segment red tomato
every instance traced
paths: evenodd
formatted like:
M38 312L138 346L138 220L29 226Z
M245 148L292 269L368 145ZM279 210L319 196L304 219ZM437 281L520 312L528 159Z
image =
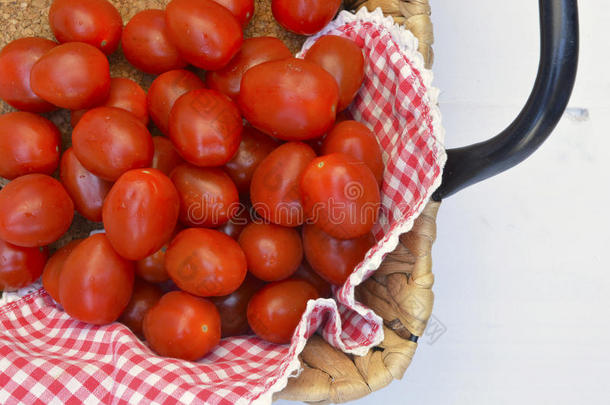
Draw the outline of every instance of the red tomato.
M239 243L246 256L249 271L256 277L264 281L276 281L286 279L296 272L303 259L303 249L301 239L298 233L295 229L272 224L258 223L251 223L240 233Z
M39 278L44 268L47 257L46 250L39 247L20 247L9 243L0 239L0 292L5 291L14 291L29 285Z
M82 216L91 221L98 222L102 222L102 207L104 199L112 187L112 183L102 179L88 171L78 160L74 152L73 148L69 148L62 155L60 166L60 180L73 201L76 209Z
M69 229L74 213L74 205L68 194L60 182L49 176L40 174L28 174L12 181L0 191L0 239L19 246L31 247L48 245L61 237Z
M333 19L339 9L341 2L340 0L272 0L272 11L274 16L278 23L288 30L303 35L312 35L319 31Z
M149 74L160 74L167 71L175 69L180 69L188 65L180 56L176 47L170 40L166 29L165 14L164 10L149 9L137 13L126 25L123 31L121 40L123 52L127 60L135 67Z
M257 37L246 39L237 55L223 68L206 74L206 83L209 88L219 91L234 99L239 95L242 76L250 68L265 62L284 59L292 57L292 53L280 39L273 37Z
M299 280L284 280L267 285L257 292L250 300L247 310L247 317L250 326L257 336L272 343L283 344L290 343L293 334L307 306L308 301L319 297L315 288L305 281Z
M321 149L321 154L324 155L335 153L342 153L350 156L367 165L372 172L378 184L382 184L384 167L381 149L374 133L363 124L356 121L349 120L338 123L335 126L324 139Z
M314 44L307 52L305 59L317 64L331 74L335 79L339 87L339 98L338 111L344 110L352 101L356 95L362 84L364 79L364 59L361 48L353 41L347 38L331 35L327 35L318 39Z
M73 110L91 108L101 104L108 98L110 87L109 63L104 54L96 48L88 44L77 42L73 42L57 46L45 53L33 66L31 70L30 82L33 92L43 99L57 106Z
M96 234L89 237L76 246L65 262L59 278L59 301L67 314L78 320L93 324L102 325L116 321L126 307L132 294L134 279L134 267L133 262L127 260L118 255L105 234Z
M353 271L356 265L362 261L366 253L375 243L373 236L369 233L355 239L345 240L334 238L315 225L307 224L303 226L303 244L306 259L313 269L323 278L329 282L336 285L342 285Z
M268 155L259 165L254 172L251 183L251 200L256 213L268 221L284 226L292 227L301 225L304 221L304 216L301 196L299 190L299 183L303 172L310 162L314 160L316 155L310 147L303 143L290 142L280 146Z
M172 0L166 7L166 17L167 31L170 39L176 46L182 58L197 67L207 70L216 70L226 65L239 50L243 40L242 28L239 22L228 9L211 0Z
M145 258L136 262L136 274L141 278L151 283L163 283L170 279L165 267L165 253L169 244L166 244L156 252Z
M42 273L42 285L48 293L55 301L59 303L59 280L64 264L68 257L72 252L84 239L75 239L56 251L47 261Z
M306 261L303 261L295 273L291 278L305 281L315 287L318 293L321 298L325 298L330 297L332 293L331 289L331 285L317 274Z
M163 293L160 287L140 279L136 278L134 283L132 296L127 306L121 315L119 321L129 328L136 336L143 338L143 323L146 313L159 302L163 295Z
M176 100L184 94L192 90L203 88L204 84L202 80L193 73L185 70L173 70L162 74L153 81L149 89L147 97L148 110L152 119L155 124L165 135L169 135L169 120L170 112L173 107Z
M237 189L231 179L221 168L201 168L190 165L181 165L172 172L171 179L175 185L180 197L180 220L184 225L194 227L215 227L225 223L236 214L239 208L239 197Z
M377 219L380 206L380 192L374 175L366 165L349 156L339 153L319 157L312 161L303 173L300 185L306 217L327 233L336 238L343 239L352 239L366 234L370 232Z
M130 260L141 260L158 251L171 237L176 227L180 206L178 192L169 178L161 172L155 169L135 169L127 172L121 176L113 186L104 201L103 208L103 221L107 236L115 250L122 256Z
M153 136L154 153L151 166L151 167L159 170L169 176L174 168L185 163L182 158L175 149L171 141L166 138L159 136Z
M148 311L144 318L143 329L146 340L154 351L162 356L171 357L192 361L197 360L204 356L219 343L221 334L221 321L218 311L212 302L206 299L196 297L181 291L173 291L164 295L159 302Z
M294 58L268 62L250 68L243 75L239 97L240 108L244 116L253 126L274 137L285 140L302 140L311 139L321 136L331 128L335 120L339 93L336 81L328 72L312 62Z
M227 222L218 228L216 229L223 233L236 240L240 237L239 236L245 227L251 222L250 207L241 204L236 214Z
M87 112L81 119L72 134L72 141L75 154L82 165L94 174L106 180L113 181L128 170L150 166L154 152L152 138L146 127L133 115L122 109L111 107L98 107Z
M190 91L179 98L175 103L171 111L169 123L170 137L178 152L189 162L195 165L207 167L224 165L231 159L236 152L241 141L241 135L243 124L238 108L226 95L213 90L199 89Z
M191 228L180 232L171 243L166 253L165 263L167 271L174 282L183 290L193 294L206 297L228 295L237 289L246 277L247 267L245 255L237 242L226 235L216 230L197 228Z
M268 154L272 152L278 145L277 141L262 133L252 127L246 126L242 133L242 139L237 151L231 160L225 166L225 170L234 182L237 187L240 194L245 195L249 193L251 180L255 170Z
M217 3L223 6L228 9L243 27L244 27L248 24L254 13L254 0L213 0Z
M123 26L123 21L117 9L109 2L105 0L54 0L49 10L49 23L54 35L59 42L83 42L98 48L103 52L108 55L114 52L118 46Z
M15 40L7 44L0 52L0 99L2 99L15 108L26 111L37 113L53 111L56 107L41 98L33 92L30 86L30 74L32 67L38 60L43 55L58 44L45 38L33 37L28 37Z
M216 306L219 312L221 320L221 329L223 338L227 337L243 335L248 333L249 326L247 320L247 306L250 299L265 283L257 279L251 275L248 275L240 287L235 291L229 295L221 297L215 297L211 299Z
M0 177L11 179L25 174L34 173L52 174L58 166L60 150L61 135L59 131L51 121L29 112L12 112L0 116L0 173Z

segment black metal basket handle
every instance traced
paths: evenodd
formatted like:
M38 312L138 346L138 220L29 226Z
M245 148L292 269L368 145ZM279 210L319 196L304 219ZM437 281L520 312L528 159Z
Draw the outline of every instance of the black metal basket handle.
M548 137L559 121L566 107L574 85L577 70L579 41L577 0L539 0L541 33L541 52L539 69L533 90L525 106L516 119L500 134L486 141L468 146L449 150L442 183L433 196L433 200L439 201L466 187L498 174L518 164L532 154Z

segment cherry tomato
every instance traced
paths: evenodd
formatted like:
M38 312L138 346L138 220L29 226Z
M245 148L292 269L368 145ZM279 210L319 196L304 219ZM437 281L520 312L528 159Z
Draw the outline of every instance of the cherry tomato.
M180 197L180 220L185 225L193 227L215 227L225 223L236 214L239 208L239 197L237 189L231 179L221 168L201 168L190 165L180 165L172 172L171 179L175 185Z
M172 0L166 7L166 17L167 31L170 39L176 46L182 58L197 67L207 70L216 70L226 65L239 50L243 40L242 28L239 22L228 9L211 0Z
M109 2L105 0L54 0L49 10L49 23L54 35L59 42L84 42L97 48L108 55L114 52L118 46L123 26L123 21L117 9Z
M207 73L206 78L206 83L209 88L219 91L234 99L239 95L242 76L250 68L265 62L284 59L292 57L292 53L280 39L273 37L258 37L246 39L237 55L230 61L228 65L221 69Z
M303 35L312 35L319 31L333 19L339 9L341 2L340 0L272 0L272 11L274 16L278 23L288 30Z
M166 244L156 252L149 256L136 262L136 274L142 279L151 283L162 283L170 279L165 267L165 253L169 244Z
M102 179L88 171L78 160L74 152L73 148L69 148L62 155L60 166L60 180L73 201L76 209L82 216L91 221L98 222L102 222L102 207L104 199L112 187L112 183Z
M43 99L57 106L73 110L92 108L103 103L108 97L110 89L110 81L109 64L104 54L96 48L88 44L77 42L73 42L57 46L45 53L33 66L31 71L30 82L33 92Z
M121 40L123 52L127 60L135 67L149 74L160 74L175 69L180 69L186 67L187 63L179 55L178 50L170 40L166 29L165 14L164 10L149 9L137 13L126 25L123 31Z
M65 262L76 246L77 246L85 239L75 239L56 251L47 261L42 273L42 285L48 293L55 301L59 303L59 279Z
M363 124L356 121L347 120L336 124L324 139L321 149L321 154L324 155L335 153L342 153L350 156L367 165L372 172L378 184L381 184L383 180L384 165L381 150L377 139L373 132Z
M143 338L143 323L146 313L157 304L163 295L163 293L160 287L140 279L136 278L133 287L133 292L130 300L127 306L121 315L119 321L129 328L138 338Z
M227 96L214 90L198 89L189 92L181 96L175 103L171 111L169 120L170 138L178 151L185 160L195 165L207 167L225 165L233 156L239 147L243 125L241 116L237 107Z
M315 287L318 293L321 298L325 298L330 297L332 293L330 284L316 273L306 261L303 261L297 270L291 278L305 281Z
M60 182L49 176L41 174L28 174L12 181L0 191L0 239L19 246L31 247L48 245L61 237L69 229L74 213L74 205L68 194Z
M276 281L286 279L296 272L303 259L303 249L301 239L298 233L295 229L272 224L258 223L250 223L241 233L238 241L246 256L249 271L256 277L264 281Z
M58 44L45 38L33 37L27 37L15 40L7 44L0 52L0 99L2 99L12 106L17 109L35 113L40 113L53 111L56 107L41 98L33 92L30 86L30 74L32 67L38 60L43 55Z
M149 89L147 96L147 100L148 110L153 121L163 134L169 135L169 120L170 112L173 107L176 100L184 94L192 90L203 88L204 84L202 80L193 73L185 70L173 70L162 74L153 81Z
M165 263L167 271L174 282L183 290L195 295L207 297L228 295L237 289L246 277L247 267L245 255L237 242L226 235L216 230L197 228L191 228L180 232L171 243L166 253Z
M241 204L235 215L227 222L218 228L216 229L223 233L236 240L238 240L239 236L245 227L251 222L250 207Z
M315 159L315 153L307 144L292 142L280 146L269 154L259 165L254 172L251 183L251 200L254 208L258 215L271 222L284 226L292 227L300 225L304 222L304 216L301 196L299 190L299 184L302 174L311 161Z
M223 338L227 337L243 335L248 333L249 326L247 320L247 309L248 303L251 298L265 283L249 274L239 288L231 294L221 297L215 297L211 299L216 306L219 312L221 320L221 330Z
M159 136L153 136L154 153L151 166L151 167L159 170L169 176L174 168L185 163L185 162L175 149L171 141L166 138Z
M152 138L146 127L132 114L124 110L113 107L98 107L87 112L81 119L72 134L72 141L75 154L84 167L94 174L106 180L113 181L128 170L150 166L154 152Z
M60 149L61 135L59 131L51 121L29 112L12 112L0 116L0 165L0 176L10 179L26 174L35 173L52 174L58 166Z
M339 98L338 111L344 110L352 101L356 95L362 84L364 79L364 59L361 48L353 41L347 38L331 35L327 35L318 39L314 44L307 52L305 59L315 63L319 65L334 77L339 87Z
M20 247L9 243L0 239L0 292L5 291L14 291L29 285L39 278L42 273L47 257L46 250L39 247Z
M354 239L345 240L334 238L315 225L307 224L303 226L303 244L306 259L313 269L323 278L329 282L336 285L342 285L353 271L356 265L362 261L366 253L375 243L374 239L370 233L364 235Z
M161 172L155 169L135 169L127 172L121 176L113 186L104 201L103 208L103 221L107 236L115 250L122 256L131 260L141 260L158 251L171 237L175 229L178 218L180 203L178 192L169 178Z
M244 73L238 100L240 108L244 116L253 126L274 137L288 141L313 139L322 135L331 128L335 120L339 93L336 81L328 72L312 62L294 58L268 62L252 67Z
M219 343L221 335L221 320L217 309L211 301L180 291L173 291L164 295L159 302L148 311L144 317L143 328L145 338L153 350L162 356L171 357L192 361L197 360L204 356Z
M247 310L247 317L250 326L257 336L272 343L283 344L290 343L292 336L306 309L308 301L319 297L315 288L305 281L299 280L285 280L269 284L258 291L250 300Z
M67 314L81 321L98 325L108 324L117 320L127 305L132 294L134 279L134 263L118 255L105 234L96 234L89 237L76 246L63 265L59 279L59 301Z
M248 24L254 13L254 0L213 0L217 3L223 6L230 11L240 24L244 27Z
M370 232L377 219L380 206L380 192L374 175L366 165L349 156L339 153L335 153L317 158L310 163L303 173L300 185L306 217L327 233L336 238L343 239L352 239L366 234Z

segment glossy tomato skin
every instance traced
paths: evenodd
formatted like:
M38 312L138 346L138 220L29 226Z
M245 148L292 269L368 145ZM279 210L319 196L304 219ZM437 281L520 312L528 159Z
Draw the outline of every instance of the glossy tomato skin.
M170 175L173 170L178 166L185 163L185 162L175 149L171 141L166 138L159 136L154 136L153 138L154 152L151 167L159 170L168 176Z
M107 324L116 321L126 307L132 294L134 279L134 263L121 257L112 247L105 234L96 234L89 237L76 246L65 262L59 278L59 300L67 313L74 318L84 322L99 325Z
M19 247L0 239L0 292L5 291L13 291L28 286L41 276L47 258L46 250L38 247Z
M228 337L248 334L249 326L247 320L247 305L252 296L264 285L263 281L257 279L249 274L239 288L232 293L226 296L210 298L216 306L221 318L221 329L223 338Z
M352 239L369 233L376 221L381 204L378 184L371 170L363 163L347 155L335 153L317 158L310 163L303 173L300 185L303 201L304 212L307 218L327 233L336 238L343 239Z
M194 361L203 357L219 343L221 335L221 321L218 311L213 303L209 300L193 296L183 291L173 291L164 295L158 303L148 311L144 318L143 329L145 337L153 350L161 356L177 358L190 361Z
M91 221L98 222L102 222L102 208L104 199L112 186L111 182L104 180L90 172L79 162L72 147L63 153L60 164L60 180L73 201L76 209L82 216Z
M109 64L105 55L95 47L81 42L72 42L57 46L45 53L32 67L30 79L30 84L33 92L43 99L59 107L74 110L92 108L103 103L108 97L110 89L110 81Z
M303 143L291 142L282 145L270 153L258 166L253 175L250 188L253 207L258 215L271 222L282 226L293 227L301 225L304 221L304 215L301 196L299 190L300 178L310 162L315 159L315 152L307 145Z
M247 26L252 17L254 13L254 0L213 0L217 3L223 6L228 9L243 27Z
M235 155L241 141L241 134L243 127L242 119L237 107L227 96L214 90L199 89L190 91L177 99L170 113L169 128L169 135L177 150L185 160L197 166L206 167L223 166Z
M103 221L107 236L115 250L122 256L130 260L141 260L158 251L171 237L176 227L180 206L180 202L177 190L169 178L161 172L155 169L135 169L127 172L121 176L113 186L104 201L103 210Z
M311 267L307 261L303 261L297 270L291 278L305 281L312 285L318 292L318 293L321 298L327 298L332 296L331 284L330 283L318 275Z
M197 228L191 228L180 232L171 243L166 253L165 262L167 272L175 283L183 290L192 294L205 297L222 296L230 294L238 288L246 277L247 267L245 255L237 242L226 235L216 230Z
M294 274L303 260L303 248L299 233L294 229L273 224L259 223L250 223L241 233L238 241L246 256L249 272L263 281L277 281L285 279Z
M0 177L11 179L30 173L52 174L58 166L60 149L61 135L56 126L50 121L33 113L25 112L13 112L0 115L0 164Z
M43 287L54 300L59 303L59 279L65 262L76 246L77 246L85 239L75 239L56 251L48 260L43 270L41 279Z
M69 229L74 213L74 204L62 184L50 176L39 174L29 174L17 178L5 186L0 192L0 238L15 245L27 247L44 246L48 245L60 238Z
M272 0L272 11L275 18L279 24L290 31L303 35L312 35L319 31L333 19L337 12L341 4L341 0Z
M374 245L375 241L370 233L364 235L354 239L346 240L338 239L331 236L315 225L307 224L303 226L303 244L306 259L316 273L329 282L335 285L342 285L353 271L356 265L362 261L367 251Z
M378 184L381 184L383 180L384 164L381 149L374 133L363 124L356 121L346 120L335 125L329 133L324 139L321 149L321 155L326 155L334 153L342 153L350 156L366 164L372 172Z
M146 313L157 304L163 295L163 293L160 287L140 279L136 278L134 282L133 291L129 303L121 315L119 321L129 328L138 338L143 338L143 323Z
M337 82L339 89L339 98L338 111L341 111L348 107L355 97L363 82L364 78L364 59L361 48L353 41L347 38L333 35L327 35L318 39L314 44L307 52L304 58L319 65L333 76Z
M43 55L58 44L48 39L37 37L25 37L13 41L7 44L0 52L0 99L2 99L15 108L21 110L36 113L40 113L52 111L57 107L41 98L33 92L30 86L30 75L32 67L38 60Z
M236 100L239 94L243 75L248 69L265 62L284 59L293 57L290 51L287 47L280 39L273 37L257 37L245 39L240 50L227 66L215 71L209 72L206 76L206 85L210 88L221 92Z
M169 119L170 113L177 99L184 94L192 90L204 88L204 84L202 80L192 72L185 70L173 70L164 73L157 77L150 86L147 96L147 103L150 116L153 121L163 134L169 135Z
M250 213L250 207L246 205L241 204L235 215L227 222L221 226L216 229L237 241L239 237L244 228L250 223L252 219Z
M173 0L167 5L165 16L169 38L174 43L183 59L195 66L207 70L216 70L226 65L239 50L243 40L242 28L239 22L228 9L211 0Z
M231 179L221 168L201 168L190 165L180 165L171 173L171 180L175 185L180 198L180 220L184 225L192 227L216 227L225 223L235 215L239 208L239 197L237 189Z
M311 62L295 58L290 58L277 61L268 62L252 67L243 74L238 101L245 119L255 127L272 136L284 140L291 141L312 139L321 136L331 128L336 118L339 91L335 79L321 67Z
M249 302L247 310L247 317L250 326L257 336L272 343L283 344L290 343L293 334L307 306L308 301L319 297L315 288L305 281L299 280L285 280L269 284L256 292Z
M170 279L165 267L165 253L169 244L166 244L156 252L149 256L136 262L136 274L142 279L151 283L163 283Z
M168 37L165 20L165 12L162 10L150 9L138 13L126 24L121 37L122 48L126 58L132 65L146 73L153 74L160 74L171 70L183 68L187 66L187 62L180 57L178 50Z
M152 137L146 127L133 115L125 110L113 107L98 107L87 112L81 119L72 133L72 141L75 154L78 159L85 168L94 174L108 181L114 181L126 171L150 166L154 152Z

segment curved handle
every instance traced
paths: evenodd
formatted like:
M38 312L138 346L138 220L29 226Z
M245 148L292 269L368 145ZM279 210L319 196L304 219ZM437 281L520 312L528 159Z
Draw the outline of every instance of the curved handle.
M541 32L541 52L539 69L533 90L525 106L516 119L502 132L490 140L464 147L447 150L448 158L444 171L442 184L432 197L434 201L439 201L466 187L502 172L518 164L532 154L548 137L560 119L566 107L573 88L577 70L579 41L577 0L539 0Z

